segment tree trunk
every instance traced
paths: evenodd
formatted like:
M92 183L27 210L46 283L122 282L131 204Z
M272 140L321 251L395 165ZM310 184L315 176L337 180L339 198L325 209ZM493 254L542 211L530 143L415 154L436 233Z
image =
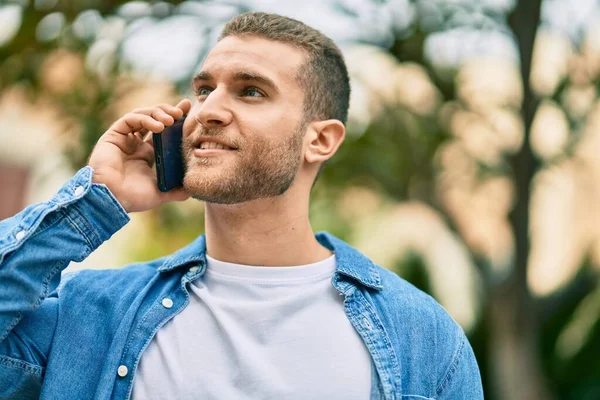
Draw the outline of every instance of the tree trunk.
M500 400L540 400L553 399L542 371L538 339L538 320L531 308L532 304L528 296L524 296L521 287L515 282L511 282L503 287L495 289L491 297L487 310L490 323L490 368L493 398Z
M525 135L523 146L511 161L514 175L517 201L510 215L510 220L515 237L515 246L514 267L511 277L499 287L493 288L488 309L490 321L491 346L490 357L494 397L503 400L535 399L540 400L552 398L542 370L538 338L539 322L527 284L527 266L530 248L529 235L529 223L530 191L537 164L529 143L530 130L538 102L531 90L529 82L534 39L539 22L541 0L519 0L509 20L520 54L520 67L523 89L522 115Z

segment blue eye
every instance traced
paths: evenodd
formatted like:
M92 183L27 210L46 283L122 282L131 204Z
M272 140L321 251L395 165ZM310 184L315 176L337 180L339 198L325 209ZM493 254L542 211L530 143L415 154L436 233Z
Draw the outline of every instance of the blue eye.
M248 88L244 88L243 93L244 96L253 97L264 97L263 93L258 89L254 87L246 87Z
M208 96L212 91L213 90L207 87L202 87L198 89L197 94L199 96Z

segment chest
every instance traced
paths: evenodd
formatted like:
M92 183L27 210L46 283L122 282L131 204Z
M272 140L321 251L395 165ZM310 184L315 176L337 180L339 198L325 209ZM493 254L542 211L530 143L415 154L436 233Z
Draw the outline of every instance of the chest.
M238 290L233 294L219 287L207 287L200 283L189 287L189 304L158 331L142 355L133 384L133 399L164 398L168 397L217 399L222 398L298 398L299 393L304 398L324 399L335 398L342 392L347 399L366 399L370 397L372 375L370 354L363 341L346 316L343 299L328 282L307 287L288 288L284 293L266 289L257 294Z
M259 362L269 366L267 370L304 371L304 382L317 380L325 373L343 373L347 382L358 377L364 382L370 371L371 398L393 398L399 376L394 351L374 309L359 292L348 289L342 297L334 288L328 292L329 299L305 306L307 296L300 296L301 301L284 296L277 300L281 308L240 300L238 305L220 301L218 295L211 301L194 292L186 276L161 284L149 283L133 297L121 298L118 306L111 302L79 302L78 308L65 305L78 303L70 298L84 295L74 290L62 294L64 301L54 339L64 349L73 349L54 353L49 360L45 382L45 393L63 393L64 389L76 393L87 393L86 398L103 399L112 398L131 399L134 386L146 379L138 376L163 376L170 371L182 371L187 382L198 378L189 373L200 366L186 362L196 363L203 360L202 368L223 368L235 380L237 365L247 365L246 371L253 371ZM145 374L143 364L151 364L159 366ZM356 362L362 367L348 372L348 365ZM290 383L282 379L282 387L300 384L300 380ZM205 307L204 313L193 312L198 303ZM218 344L210 341L209 336L220 339ZM159 357L158 362L145 362L153 357ZM257 382L264 382L264 374L260 373ZM208 325L207 331L197 328ZM254 379L251 372L245 379ZM278 349L259 352L265 348Z

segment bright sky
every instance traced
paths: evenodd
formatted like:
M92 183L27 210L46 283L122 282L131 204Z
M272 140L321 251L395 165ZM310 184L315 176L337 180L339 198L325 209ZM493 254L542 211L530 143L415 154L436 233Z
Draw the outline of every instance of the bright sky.
M458 4L467 0L419 0L415 2L408 0L391 0L384 2L369 0L224 0L209 2L186 1L177 7L181 15L160 20L149 17L139 19L133 24L126 25L124 18L103 19L92 11L82 13L81 21L74 26L87 30L95 30L97 42L88 55L89 66L107 65L106 59L116 49L121 39L125 38L122 48L123 57L135 70L179 81L190 76L198 69L206 44L214 44L216 37L207 37L207 25L216 25L212 32L217 33L221 24L237 12L236 3L251 9L274 12L301 20L328 35L344 48L346 43L358 40L385 46L391 42L393 33L405 30L416 14L416 9L440 10L439 4ZM491 29L479 30L456 28L448 31L430 35L425 46L426 57L436 65L452 66L467 58L484 54L491 54L502 58L517 59L514 43L509 35ZM576 41L584 29L600 20L599 0L545 0L542 13L544 23L568 33ZM17 4L0 6L0 46L11 40L17 32L21 23L21 6ZM63 27L64 18L51 11L57 1L35 0L35 6L49 13L38 28L38 36L53 39ZM151 6L143 1L131 1L121 8L121 14L125 16L155 15L172 6L164 2ZM481 0L467 2L472 12L467 17L472 20L489 8L502 12L511 8L517 0ZM443 17L433 11L431 18L435 20ZM340 10L340 5L352 12L347 14ZM452 17L459 21L461 15Z
M126 40L123 47L124 58L143 71L148 71L177 80L188 77L191 71L197 69L199 62L198 56L205 45L207 21L225 21L235 14L236 9L224 6L207 6L189 2L181 8L185 16L175 16L159 22L149 20ZM374 2L359 0L350 0L346 1L362 16L357 18L332 10L331 3L320 0L287 1L263 0L249 0L242 3L250 8L268 12L273 12L298 19L321 31L340 44L353 40L385 41L385 34L390 32L389 27L393 25L402 29L410 23L413 13L408 0L394 0L382 5L375 6ZM214 35L208 39L211 44L216 43ZM220 23L213 32L218 34ZM171 54L164 58L163 54Z
M600 18L600 9L598 0L578 0L574 1L560 0L544 0L542 11L542 19L544 23L554 28L565 32L574 40L578 40L581 33L593 23L597 23Z
M199 57L205 44L207 21L225 21L235 13L235 8L226 6L223 1L215 1L212 6L190 2L184 3L181 9L185 16L177 16L158 22L149 19L125 41L123 48L124 58L139 70L176 80L185 79L199 68ZM298 19L328 35L342 47L349 42L360 40L385 46L391 43L393 32L405 30L411 23L416 13L415 5L410 0L392 0L383 3L367 0L342 0L325 2L321 0L304 0L300 2L289 0L237 0L249 8L269 12L273 12ZM514 45L509 36L493 31L483 32L461 29L456 29L449 32L432 35L426 46L426 55L438 65L454 65L466 57L490 53L503 57L516 58ZM511 8L513 0L485 0L478 3L482 6L502 10ZM335 9L334 4L341 4L354 11L354 16ZM432 1L439 2L439 0L427 0L427 6L431 7ZM209 43L214 44L216 37L210 37ZM218 33L218 28L213 31Z

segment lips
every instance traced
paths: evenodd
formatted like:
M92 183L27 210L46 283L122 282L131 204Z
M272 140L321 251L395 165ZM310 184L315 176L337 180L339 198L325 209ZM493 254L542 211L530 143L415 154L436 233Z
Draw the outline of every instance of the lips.
M205 142L200 142L198 146L196 146L196 148L203 149L216 149L233 150L233 148L224 144L215 142L207 141L203 141Z
M233 150L237 150L237 147L228 142L216 137L200 136L194 140L194 148L199 149L214 149Z

